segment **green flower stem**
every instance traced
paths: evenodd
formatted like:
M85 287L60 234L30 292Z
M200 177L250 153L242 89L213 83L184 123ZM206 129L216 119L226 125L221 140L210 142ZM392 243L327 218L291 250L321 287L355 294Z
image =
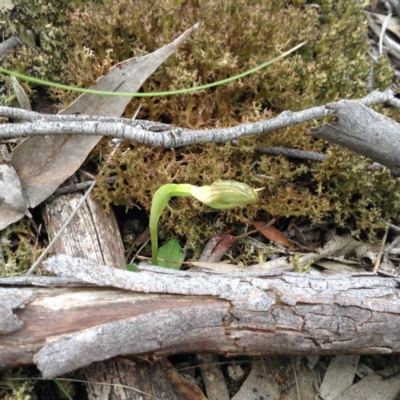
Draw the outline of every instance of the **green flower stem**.
M158 235L157 228L159 219L164 209L168 204L171 197L176 196L191 196L191 191L193 186L189 184L165 184L156 190L153 197L152 202L150 213L150 221L149 223L151 239L152 251L152 265L158 265Z
M194 92L221 85L244 77L262 69L276 62L290 54L307 43L303 42L277 57L256 67L238 75L219 81L204 85L190 88L166 92L151 92L147 93L127 92L100 91L93 89L87 89L79 88L47 81L37 78L32 77L0 67L0 72L9 75L14 76L23 80L35 83L42 85L76 92L102 95L117 96L142 97L167 96Z

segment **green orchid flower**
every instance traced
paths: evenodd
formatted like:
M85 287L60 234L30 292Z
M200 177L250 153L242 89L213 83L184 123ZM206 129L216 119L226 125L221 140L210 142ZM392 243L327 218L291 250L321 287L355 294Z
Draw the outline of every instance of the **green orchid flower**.
M200 187L188 184L166 184L157 189L153 197L150 214L150 229L152 248L152 265L158 265L158 236L157 227L159 219L164 209L168 204L170 198L174 196L183 196L187 197L191 196L208 206L215 209L231 209L237 207L244 207L250 204L257 202L259 198L257 192L262 189L255 190L246 184L231 180L219 180L208 186L204 186Z

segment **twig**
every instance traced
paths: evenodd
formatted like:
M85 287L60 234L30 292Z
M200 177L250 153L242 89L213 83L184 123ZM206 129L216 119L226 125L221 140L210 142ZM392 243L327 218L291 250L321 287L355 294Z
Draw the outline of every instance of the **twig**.
M115 154L116 151L120 145L123 141L122 139L112 139L109 144L110 145L114 148L110 156L111 159ZM137 119L136 118L142 107L142 103L140 103L136 111L131 120L133 121Z
M131 259L131 262L130 260L129 264L133 264L134 261L138 256L142 250L148 243L150 241L150 237L149 239L147 239L137 251L133 257L131 258L131 253L128 254L127 259L132 258Z
M382 256L387 238L389 228L387 225L385 232L385 233L382 239L381 245L379 251L375 260L374 267L372 272L376 273L379 267Z
M45 201L50 202L56 198L57 197L62 195L84 190L88 188L93 184L94 180L92 180L90 181L81 182L58 188L58 189ZM115 176L113 177L108 178L104 181L108 184L110 184L114 183L117 177Z
M274 147L269 147L261 146L256 149L255 152L271 155L283 155L287 157L297 158L304 159L312 161L322 162L326 160L327 156L323 154L307 151L296 149L282 147L278 146Z
M277 220L276 216L275 218L274 216L269 222L258 228L238 236L236 236L236 240L238 240L253 234L256 233L257 233L264 229L273 225Z
M382 219L380 220L385 223L388 227L397 233L399 233L400 235L400 227L397 226L393 224L389 223Z
M223 142L238 138L267 132L330 115L334 112L323 105L298 112L287 111L274 118L254 123L242 124L231 128L219 129L191 130L145 121L133 121L125 119L83 116L79 115L60 116L56 115L48 116L9 107L0 107L0 116L21 120L28 120L32 123L0 124L0 137L20 137L32 135L63 134L95 135L110 136L127 140L131 140L148 145L165 148L174 148L192 144L211 142ZM387 103L400 109L400 100L394 97L393 91L380 92L376 91L354 102L369 106L381 103ZM152 130L156 125L168 130L161 132Z
M268 155L282 155L286 157L296 158L310 161L321 162L325 161L328 157L327 155L298 149L282 147L278 146L272 147L259 146L261 147L256 148L255 152ZM368 172L373 169L387 170L389 169L382 164L375 162L367 167ZM250 165L249 172L253 169L258 162L259 158Z
M300 392L299 388L297 375L295 365L293 356L291 357L293 372L294 370L294 374L296 386L297 396L298 400L301 400Z
M28 275L32 274L37 267L43 260L50 250L54 244L59 238L65 229L69 224L79 209L88 197L89 195L92 191L96 184L96 181L93 181L93 182L82 198L79 202L75 209L68 218L55 236L44 251L35 262L28 271L26 275Z
M399 244L400 240L400 236L397 236L392 242L392 243L385 248L383 255L383 262L387 263L388 258L389 260L389 255L393 248L394 248Z

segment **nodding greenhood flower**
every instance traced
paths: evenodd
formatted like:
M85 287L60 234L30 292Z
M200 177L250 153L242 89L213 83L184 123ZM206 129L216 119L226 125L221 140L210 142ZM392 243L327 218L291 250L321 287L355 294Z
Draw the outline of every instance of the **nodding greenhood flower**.
M258 195L256 191L246 184L231 180L220 180L215 182L210 186L205 186L199 187L193 186L191 190L191 195L204 204L215 209L229 209L237 207L244 207L257 201L258 201Z
M259 200L257 192L262 189L255 190L246 184L231 180L219 180L208 186L199 187L188 184L166 184L157 189L153 197L150 214L150 228L152 247L152 261L153 265L158 265L158 246L157 227L158 221L164 209L167 205L171 197L176 196L192 196L204 204L215 209L229 209L237 207L244 207Z

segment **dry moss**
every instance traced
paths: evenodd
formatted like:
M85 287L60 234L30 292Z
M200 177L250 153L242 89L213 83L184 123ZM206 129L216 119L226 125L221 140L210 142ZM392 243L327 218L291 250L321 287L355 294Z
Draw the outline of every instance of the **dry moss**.
M0 251L2 251L5 259L4 272L0 263L0 276L4 274L8 277L13 276L18 276L25 273L41 254L42 250L38 244L38 229L33 221L24 219L7 227L0 235L1 245Z
M60 17L50 12L58 2L37 0L33 4L46 4L49 8L39 33L43 46L33 48L43 56L30 60L30 68L23 48L7 61L23 72L30 70L49 79L88 88L115 62L149 53L163 46L201 19L201 28L146 81L142 89L146 92L179 89L221 80L248 70L305 40L307 45L288 58L250 76L229 84L194 94L159 98L133 99L124 115L131 117L141 101L143 105L139 118L163 121L193 128L227 126L269 118L284 110L299 110L346 98L356 98L364 95L371 63L367 55L367 24L360 2L344 0L320 0L318 8L299 0L208 1L190 0L137 1L128 3L124 0L91 2L84 5L74 2L67 6ZM399 211L398 183L385 172L367 170L368 161L347 151L309 137L304 133L314 124L310 122L263 135L239 140L235 146L231 143L190 146L176 151L155 149L135 144L126 144L116 156L114 165L103 164L97 196L107 205L111 203L129 205L136 201L149 210L152 194L162 184L168 182L204 185L219 179L236 179L257 187L265 187L260 203L244 210L219 213L211 212L192 200L180 199L172 203L173 212L164 214L163 237L178 235L189 239L194 247L208 236L226 230L231 224L277 215L291 217L308 216L316 223L332 213L340 225L352 216L356 222L355 234L361 229L374 229L378 217L390 218ZM270 146L277 145L326 152L331 156L323 163L295 162L279 157L262 156L253 172L247 170L255 158L254 149L261 145ZM388 61L382 57L375 67L375 88L382 89L389 85L392 74ZM66 106L75 95L53 90L54 97ZM36 20L28 14L17 21L27 27L36 25ZM112 175L119 176L112 189L107 188L103 180Z

